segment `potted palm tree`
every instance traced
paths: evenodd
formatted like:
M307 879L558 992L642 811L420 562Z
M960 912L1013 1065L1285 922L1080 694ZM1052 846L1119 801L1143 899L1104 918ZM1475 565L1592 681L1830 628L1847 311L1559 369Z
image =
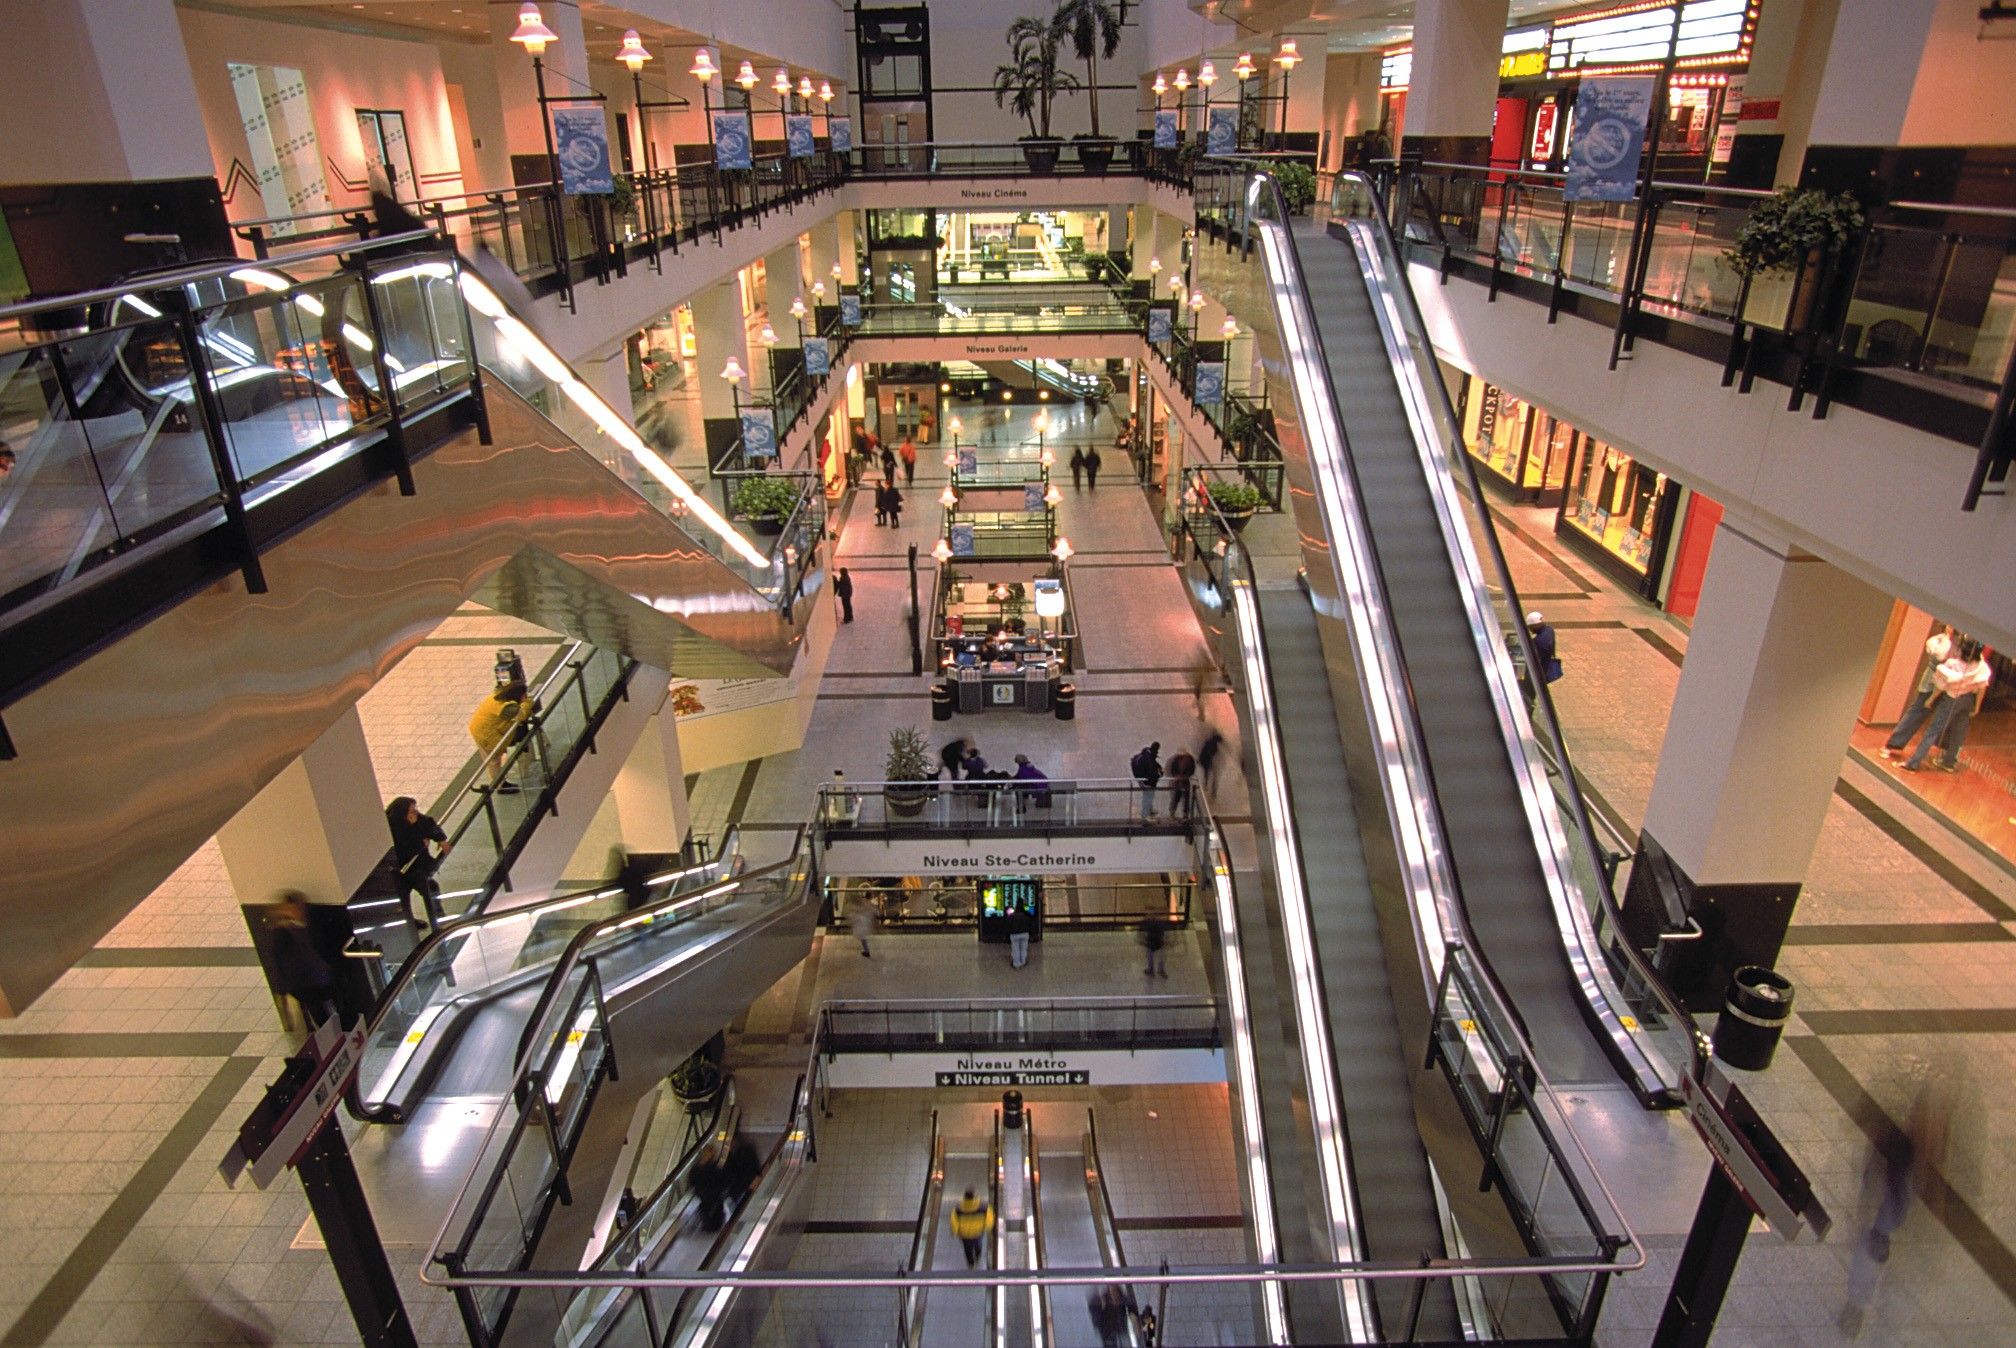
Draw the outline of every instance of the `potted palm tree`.
M1061 36L1054 25L1033 17L1021 17L1010 24L1006 34L1012 62L997 67L992 85L997 106L1011 109L1026 120L1031 134L1019 139L1030 170L1040 174L1054 174L1063 143L1051 131L1053 105L1057 92L1079 87L1075 78L1057 67Z
M1115 139L1102 133L1099 115L1098 62L1114 58L1120 42L1124 5L1108 0L1061 0L1051 21L1060 39L1068 39L1076 56L1085 63L1090 107L1090 133L1074 137L1080 161L1088 173L1105 174L1115 153Z
M905 817L915 817L923 812L931 791L932 770L925 740L919 731L909 728L900 728L891 732L884 774L884 799L891 815Z

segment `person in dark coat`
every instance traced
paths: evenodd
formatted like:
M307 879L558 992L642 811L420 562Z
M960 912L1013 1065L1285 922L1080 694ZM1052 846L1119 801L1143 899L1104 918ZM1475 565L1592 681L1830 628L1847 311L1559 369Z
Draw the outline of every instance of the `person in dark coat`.
M1225 743L1225 737L1214 729L1206 735L1196 755L1197 766L1202 778L1204 790L1208 798L1215 798L1218 765Z
M1074 490L1082 488L1087 459L1083 446L1074 447L1069 462L1074 484Z
M271 945L271 983L276 991L293 997L300 1005L311 1030L335 1013L332 970L321 952L316 949L308 924L308 904L300 893L285 894L271 906L267 920L273 934Z
M853 603L854 587L848 568L840 568L833 586L833 593L840 606L843 623L850 624L854 621Z
M1167 978L1163 955L1167 932L1167 921L1159 915L1150 915L1141 923L1139 939L1146 953L1144 976Z
M417 894L429 910L440 892L433 875L450 850L446 834L438 822L420 811L414 797L400 795L386 806L387 825L393 841L394 866L399 878L402 905L406 907L409 919L420 925L426 925L426 914L414 915L409 901Z
M900 516L903 505L903 497L901 491L894 485L893 478L886 489L887 495L887 512L891 527L900 527Z
M955 781L960 777L961 767L969 750L973 750L972 741L967 737L959 737L949 741L941 748L940 757L945 779Z
M1186 750L1180 750L1169 759L1166 770L1168 798L1171 818L1188 819L1192 812L1191 790L1193 778L1197 768L1197 760Z
M1097 479L1102 464L1102 460L1097 448L1093 446L1088 448L1085 458L1085 470L1088 489L1096 489Z

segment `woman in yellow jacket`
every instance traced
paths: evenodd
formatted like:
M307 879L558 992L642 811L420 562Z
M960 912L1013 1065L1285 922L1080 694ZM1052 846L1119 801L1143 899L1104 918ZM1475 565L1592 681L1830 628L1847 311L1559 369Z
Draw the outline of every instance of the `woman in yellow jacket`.
M516 681L499 686L480 703L469 723L468 730L478 749L485 756L486 767L492 787L500 794L515 794L519 789L516 784L502 779L505 754L502 748L511 740L519 725L531 714L531 702L526 684Z
M992 1221L991 1206L972 1189L967 1189L951 1214L950 1221L953 1232L963 1243L967 1266L971 1268L977 1266L981 1257L985 1235Z

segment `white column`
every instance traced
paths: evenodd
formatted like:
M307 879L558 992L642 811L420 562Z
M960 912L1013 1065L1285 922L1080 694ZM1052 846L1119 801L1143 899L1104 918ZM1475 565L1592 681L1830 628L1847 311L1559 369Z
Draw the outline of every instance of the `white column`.
M546 155L546 135L532 58L523 46L508 40L516 28L520 5L509 0L490 0L488 11L507 145L511 155ZM539 0L545 24L558 40L548 45L540 59L545 69L545 92L549 98L591 93L588 64L578 0Z
M1724 519L1717 534L1644 821L1644 830L1697 888L1765 885L1796 895L1815 845L1893 604L1891 597L1827 562L1763 534L1748 521Z
M668 699L653 716L617 774L613 792L622 842L627 852L668 853L679 851L690 829L690 807L685 788L674 703ZM650 673L650 681L662 683L666 676L654 671L640 671L640 676Z
M392 846L374 767L359 716L353 706L221 828L217 836L225 867L241 903L264 905L286 891L302 893L311 903L345 905Z
M1157 254L1156 250L1159 244L1157 223L1159 214L1150 206L1143 204L1132 207L1132 224L1130 268L1130 278L1136 280L1152 280L1150 262Z
M7 89L7 131L0 138L0 183L123 182L213 177L216 171L175 5L171 0L0 0L0 82ZM226 53L205 54L216 61L220 84Z
M704 418L725 418L733 416L734 397L730 385L719 376L731 354L748 371L750 364L741 310L738 281L732 276L697 293L691 301L702 414Z
M766 288L766 319L772 326L781 347L796 348L799 344L799 327L789 312L792 299L801 295L801 253L799 239L794 237L770 253L765 260Z
M1498 70L1509 13L1509 0L1417 0L1414 13L1412 68L1404 116L1403 139L1441 141L1435 156L1462 152L1451 140L1474 141L1478 163L1486 157L1499 84Z

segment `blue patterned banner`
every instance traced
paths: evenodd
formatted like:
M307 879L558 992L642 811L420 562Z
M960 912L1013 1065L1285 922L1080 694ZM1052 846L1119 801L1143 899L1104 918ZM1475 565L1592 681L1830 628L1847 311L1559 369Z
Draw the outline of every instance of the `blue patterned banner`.
M751 458L774 458L777 454L776 432L771 412L768 408L744 409L740 415L743 448L745 456Z
M1223 402L1227 366L1222 362L1198 362L1195 373L1195 404L1200 407L1214 406Z
M977 473L977 452L969 448L961 448L958 452L958 461L956 470L960 476L970 478Z
M1147 340L1151 343L1169 342L1172 337L1173 321L1172 312L1164 307L1152 307L1148 310L1147 321Z
M828 339L823 337L806 337L803 342L803 354L805 370L808 376L823 376L830 373L831 365L831 353Z
M1237 153L1237 107L1213 107L1209 111L1206 153L1212 156L1229 156Z
M1638 174L1655 84L1650 76L1584 80L1579 89L1572 119L1572 133L1567 152L1564 200L1627 202L1636 196Z
M1155 110L1152 145L1155 149L1174 149L1177 145L1177 114L1175 110Z
M724 169L750 169L753 165L749 113L737 110L713 113L713 124L717 167Z
M839 298L840 315L842 323L847 326L858 326L862 320L862 310L860 296L843 293Z
M1023 510L1030 512L1043 511L1046 507L1044 499L1045 489L1043 483L1024 483L1024 493Z
M600 106L585 108L554 107L550 111L551 127L563 190L567 195L608 194L614 189L605 115Z
M829 117L829 131L830 147L834 152L843 154L851 151L853 147L851 124L851 117Z
M968 523L959 523L952 526L949 533L949 539L952 555L959 557L971 557L975 555L975 537L973 524Z
M813 117L809 114L787 114L785 119L788 156L795 158L808 158L813 156L815 148L813 125Z

